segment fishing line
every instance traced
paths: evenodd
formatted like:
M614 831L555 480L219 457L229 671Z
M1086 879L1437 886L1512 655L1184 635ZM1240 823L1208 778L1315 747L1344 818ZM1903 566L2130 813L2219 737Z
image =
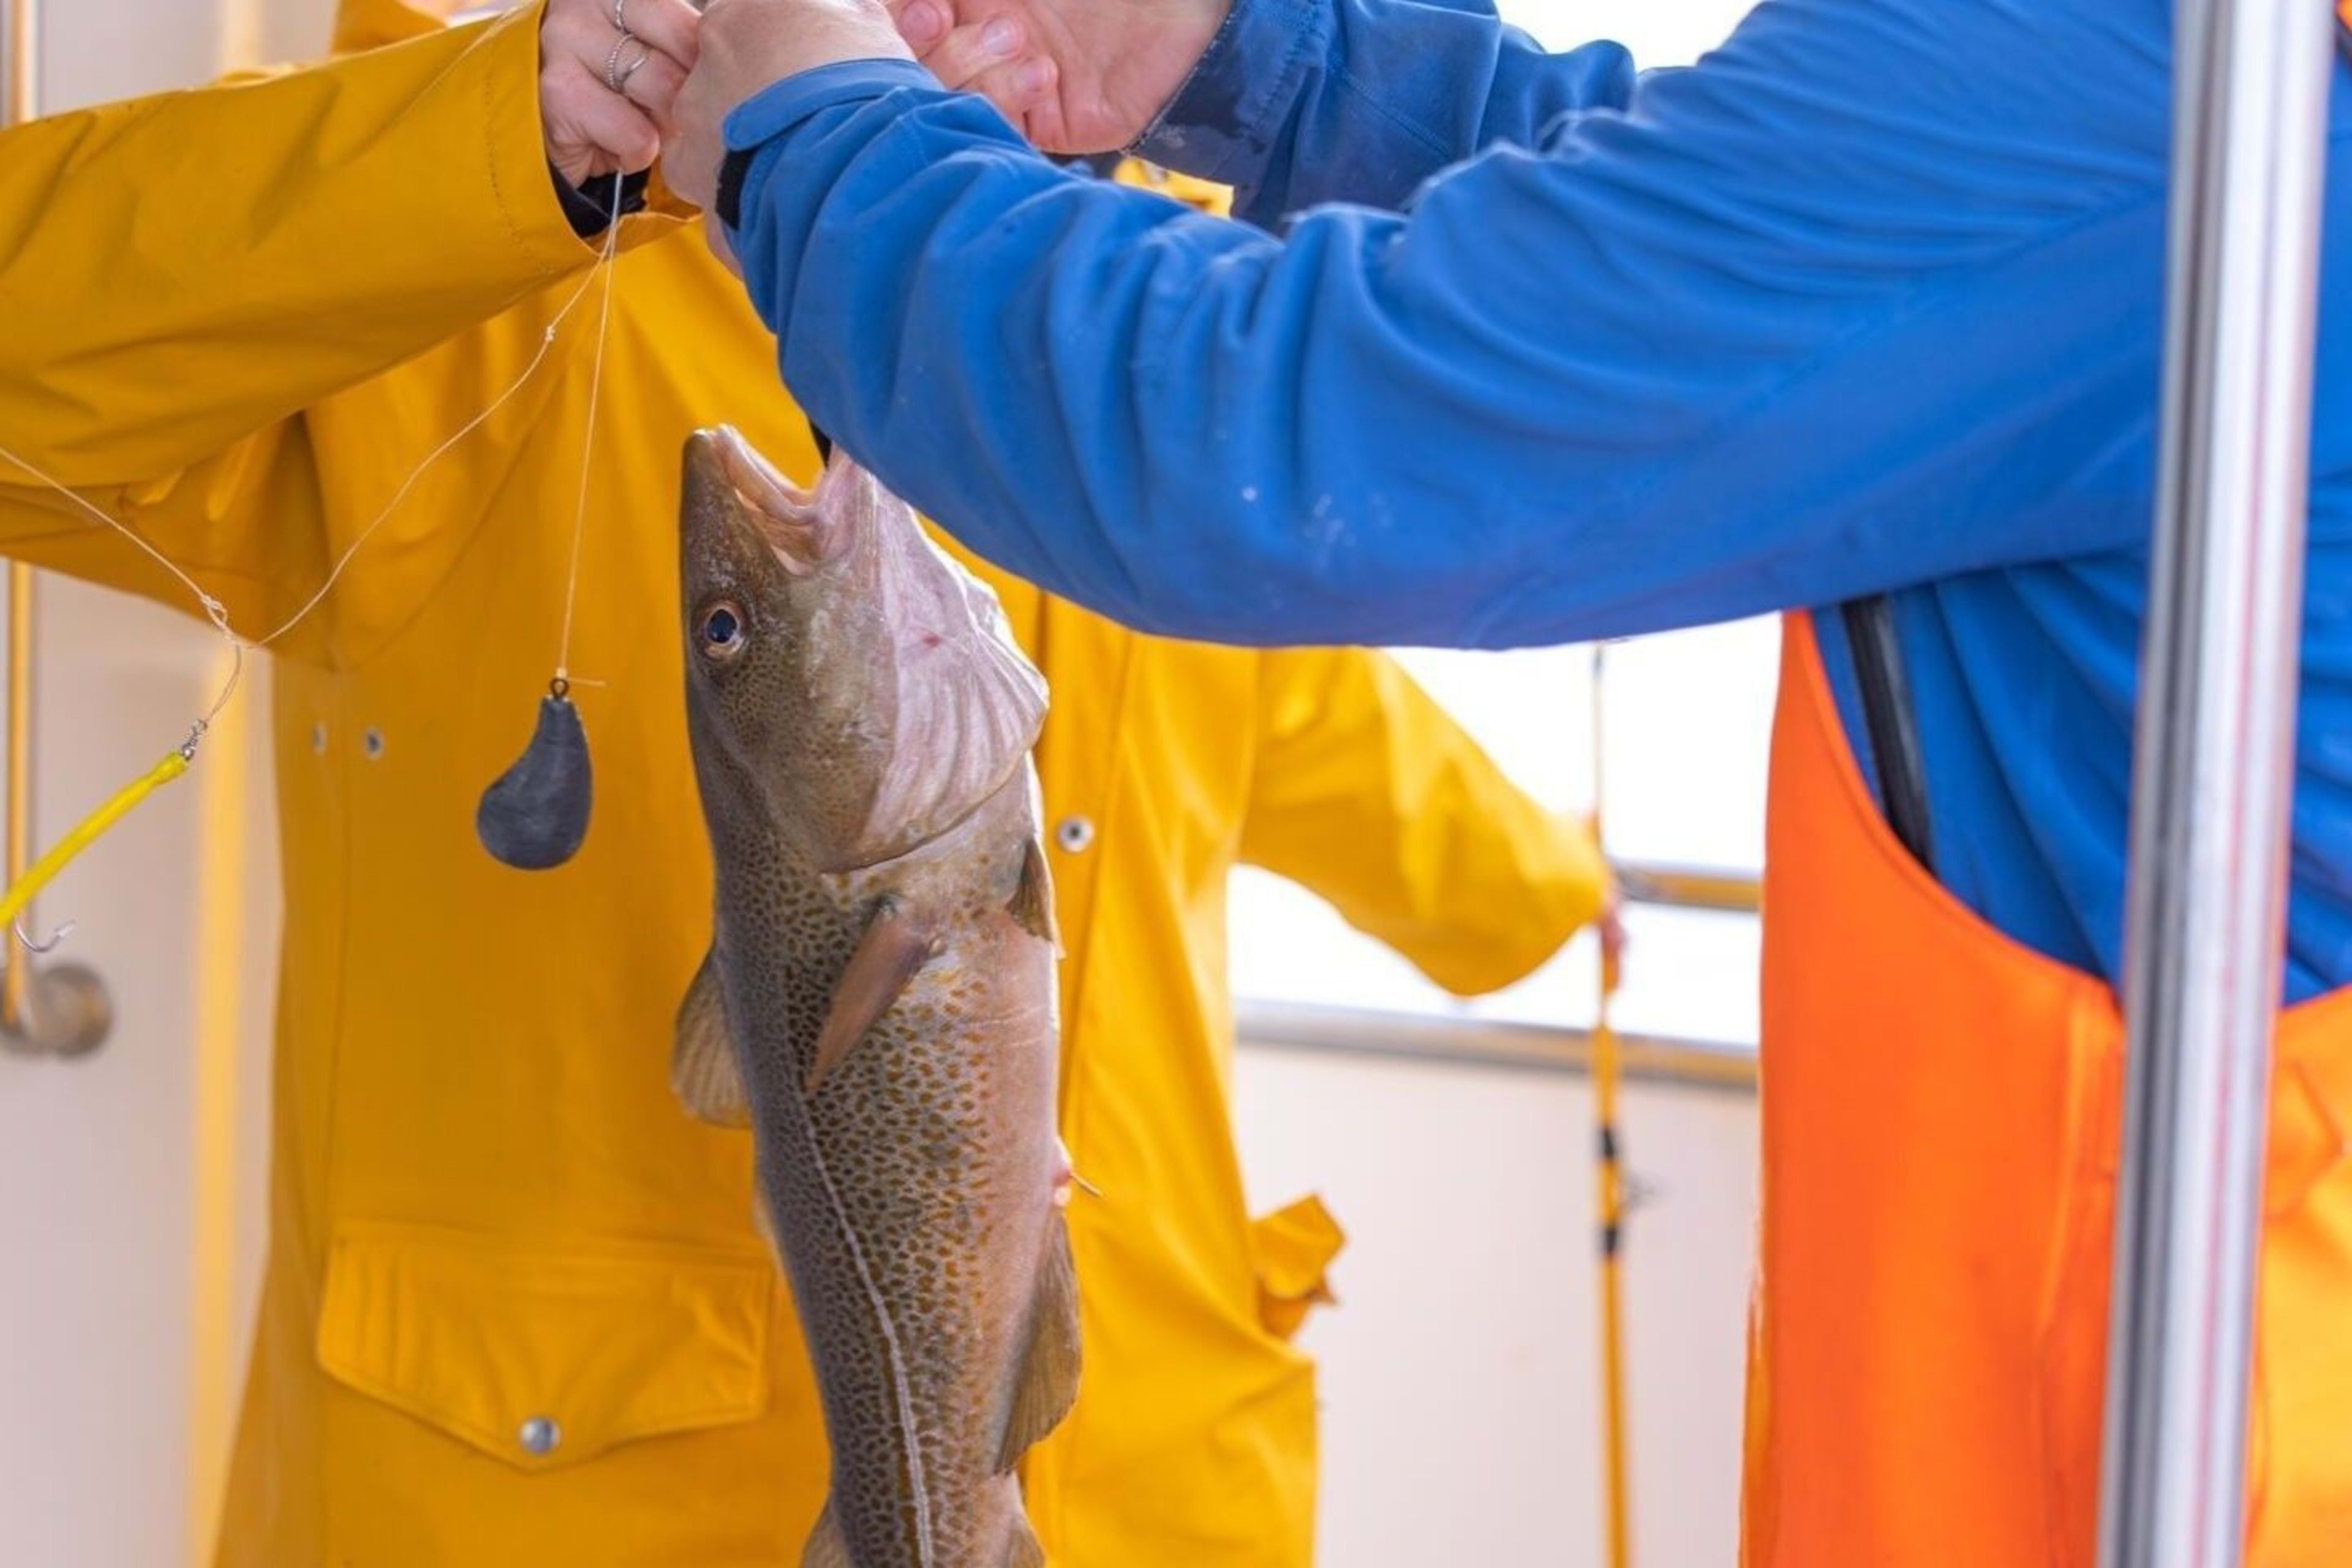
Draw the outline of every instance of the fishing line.
M436 447L414 468L374 520L348 545L319 589L288 620L255 645L262 647L275 643L314 610L326 598L359 551L388 520L426 470L461 441L488 421L530 381L552 350L560 326L584 296L598 272L609 270L614 255L609 243L596 266L562 306L542 332L539 347L522 371L496 398Z
M540 371L552 349L559 331L602 272L607 283L596 351L596 376L601 379L604 334L609 329L611 275L616 256L621 197L617 179L613 220L596 264L547 322L536 351L521 371L491 402L434 448L414 468L382 509L339 555L316 591L277 627L257 640L236 631L225 604L136 530L4 445L0 458L99 522L124 537L185 588L231 650L231 668L215 698L178 745L92 810L0 896L0 924L12 924L43 888L74 859L159 788L186 773L204 738L239 688L247 650L264 649L287 636L322 605L359 552L386 523L426 471L510 401ZM575 525L572 575L576 585L580 538ZM588 442L593 443L593 382ZM583 454L582 510L584 517L586 465ZM568 642L571 596L567 589L566 636Z
M559 683L568 683L568 664L574 617L591 468L595 444L594 432L616 277L614 266L622 200L622 185L616 177L612 217L599 270L604 280L588 395L574 526L572 538L561 634L553 679Z
M569 668L601 389L616 281L615 257L623 194L622 183L616 179L601 271L604 286L583 431L575 516L569 553L561 630L554 668L529 740L516 761L484 790L477 808L476 835L487 852L505 865L523 870L544 870L568 863L584 840L593 805L593 771L584 725L571 698L573 681Z

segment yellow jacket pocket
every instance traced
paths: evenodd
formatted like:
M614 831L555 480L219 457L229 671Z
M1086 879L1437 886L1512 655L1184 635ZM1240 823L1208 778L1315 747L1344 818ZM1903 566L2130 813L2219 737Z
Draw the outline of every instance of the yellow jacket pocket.
M584 1461L630 1440L751 1421L763 1412L771 1384L766 1361L777 1270L764 1251L666 1244L586 1240L551 1245L423 1227L365 1225L339 1226L329 1256L317 1349L321 1367L342 1383L523 1469L545 1469Z
M1261 1321L1268 1331L1286 1340L1295 1335L1314 1306L1336 1301L1328 1283L1328 1268L1345 1246L1346 1236L1318 1197L1311 1194L1252 1222L1252 1246L1258 1280Z

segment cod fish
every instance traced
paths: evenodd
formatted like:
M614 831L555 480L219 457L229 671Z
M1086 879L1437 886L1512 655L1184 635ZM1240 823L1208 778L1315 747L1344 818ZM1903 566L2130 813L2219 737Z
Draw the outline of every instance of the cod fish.
M753 1130L761 1197L797 1305L820 1387L833 1457L829 1500L802 1561L806 1568L1036 1568L1045 1559L1025 1519L1014 1465L1071 1406L1080 1372L1076 1288L1063 1212L1073 1176L1055 1131L1056 943L1032 750L1046 710L1045 682L1012 640L994 595L926 539L910 510L836 451L813 492L793 486L730 429L693 435L683 459L682 575L689 737L717 871L714 944L680 1009L672 1080L695 1114Z

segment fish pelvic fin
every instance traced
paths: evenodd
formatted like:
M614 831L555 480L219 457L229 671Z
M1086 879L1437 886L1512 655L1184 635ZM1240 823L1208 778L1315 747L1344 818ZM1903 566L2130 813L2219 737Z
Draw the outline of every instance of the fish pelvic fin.
M785 1267L781 1243L769 1207L766 1181L762 1178L755 1181L750 1206L750 1217L752 1230L766 1247L780 1269Z
M703 958L677 1014L671 1070L672 1089L688 1112L701 1121L726 1127L743 1128L750 1126L749 1100L726 1017L722 987L715 948Z
M1058 1208L1050 1215L1030 1319L1028 1336L998 1461L999 1472L1009 1472L1030 1447L1048 1435L1066 1415L1076 1396L1081 1367L1079 1312L1076 1280L1065 1217Z
M898 899L886 897L879 902L837 986L822 1028L804 1086L811 1097L896 1002L937 949L930 927Z
M1047 1559L1043 1548L1024 1518L1016 1518L1004 1561L1004 1568L1047 1568Z
M819 1519L814 1532L803 1552L801 1568L856 1568L847 1542L829 1502Z
M1016 885L1005 907L1022 927L1049 945L1058 956L1061 952L1050 873L1041 843L1033 835L1024 842Z

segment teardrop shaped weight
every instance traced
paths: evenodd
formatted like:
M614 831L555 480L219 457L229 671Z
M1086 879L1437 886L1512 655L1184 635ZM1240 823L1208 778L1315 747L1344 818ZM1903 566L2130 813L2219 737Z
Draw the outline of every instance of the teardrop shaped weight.
M584 838L592 804L592 773L584 730L575 707L565 698L550 695L542 699L533 736L517 762L483 792L477 816L478 835L490 856L511 867L533 871L561 866L574 855Z

